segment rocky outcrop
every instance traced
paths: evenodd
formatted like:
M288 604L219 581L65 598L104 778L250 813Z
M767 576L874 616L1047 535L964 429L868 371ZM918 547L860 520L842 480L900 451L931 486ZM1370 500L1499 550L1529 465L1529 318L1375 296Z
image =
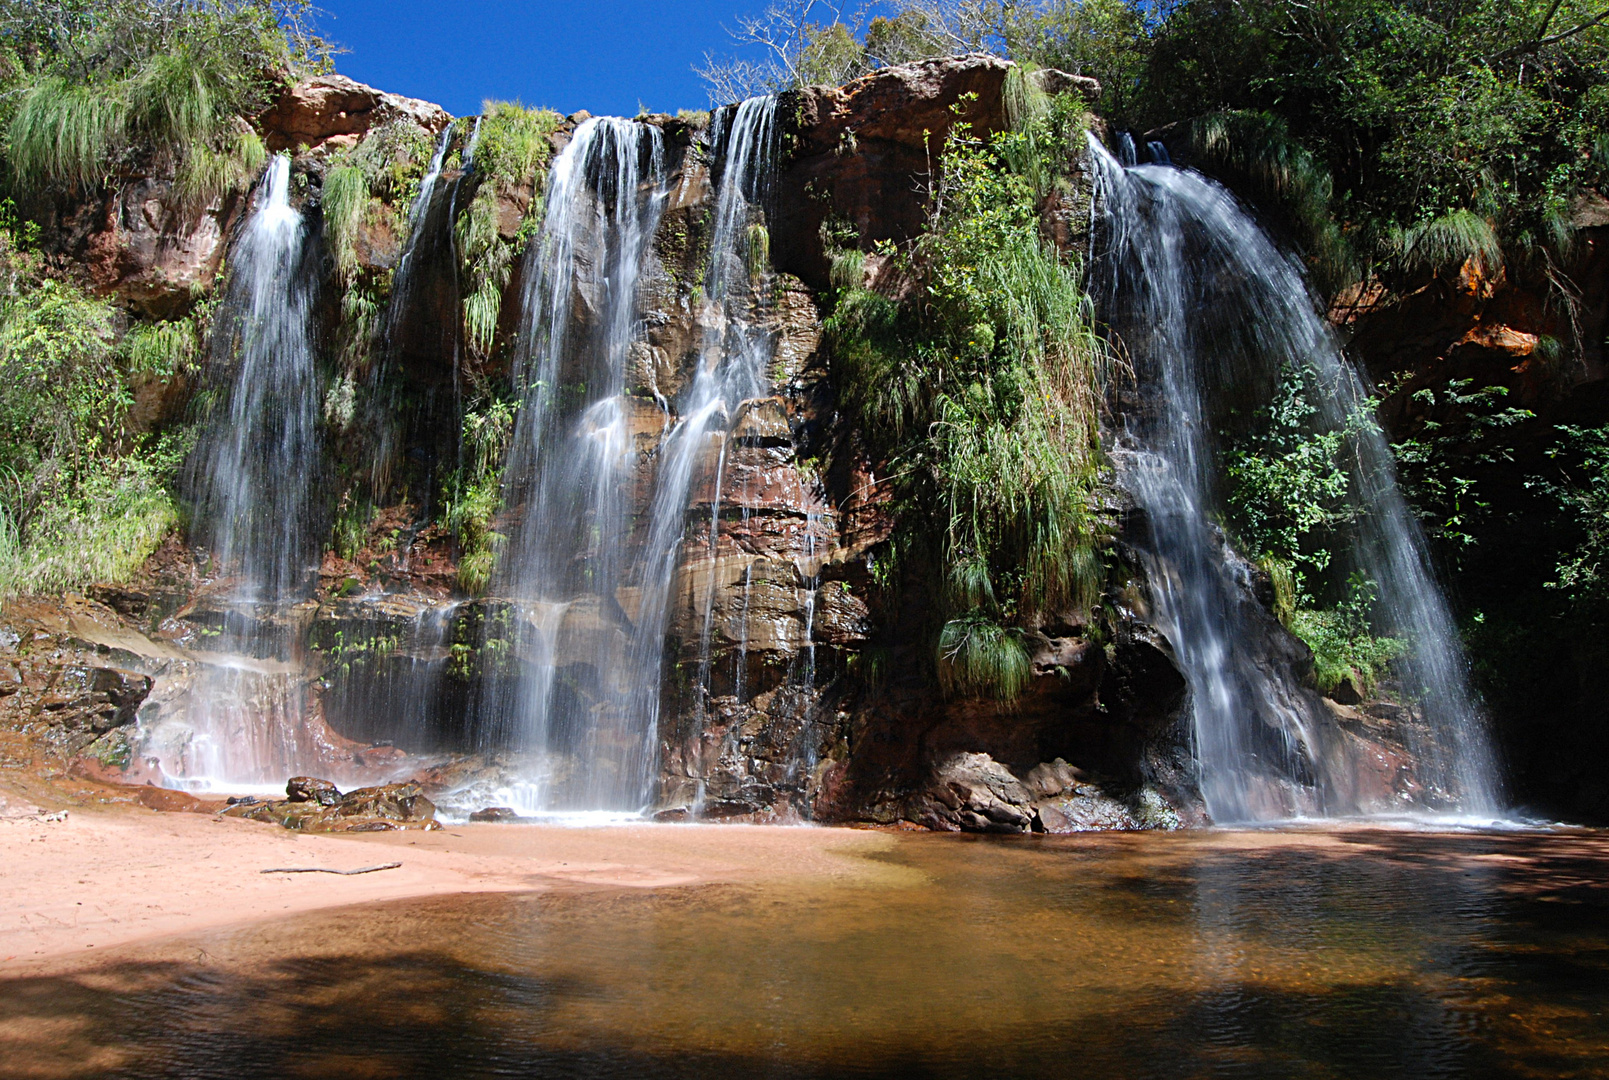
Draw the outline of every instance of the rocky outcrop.
M777 179L777 214L773 229L772 255L777 266L817 288L826 286L827 267L819 232L829 216L854 228L865 250L879 240L904 241L915 237L926 224L927 208L921 194L953 124L968 123L976 136L987 137L1007 126L1002 92L1010 64L992 56L976 55L938 59L883 69L840 87L810 87L785 94L779 104L787 160Z
M385 93L335 73L305 79L285 89L276 103L257 119L257 126L271 152L312 149L330 145L353 145L371 130L391 121L411 123L436 135L452 120L442 107L423 101Z

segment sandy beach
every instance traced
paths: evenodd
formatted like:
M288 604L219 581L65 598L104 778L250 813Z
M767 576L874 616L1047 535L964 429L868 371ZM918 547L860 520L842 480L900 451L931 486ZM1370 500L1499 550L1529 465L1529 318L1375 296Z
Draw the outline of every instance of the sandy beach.
M805 877L836 878L862 873L853 857L885 849L892 839L878 833L843 829L748 826L617 826L593 828L492 824L452 825L440 831L365 834L360 837L300 834L257 822L123 807L70 811L64 819L0 821L0 974L19 975L80 966L107 949L351 904L458 893L531 891L580 886L645 888ZM261 873L272 868L354 869L399 861L399 868L359 875Z

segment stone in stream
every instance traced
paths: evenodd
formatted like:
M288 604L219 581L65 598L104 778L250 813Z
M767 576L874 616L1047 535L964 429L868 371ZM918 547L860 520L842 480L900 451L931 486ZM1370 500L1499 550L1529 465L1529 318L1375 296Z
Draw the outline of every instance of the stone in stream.
M520 816L516 810L508 807L488 807L471 813L469 817L470 821L491 823L519 821Z

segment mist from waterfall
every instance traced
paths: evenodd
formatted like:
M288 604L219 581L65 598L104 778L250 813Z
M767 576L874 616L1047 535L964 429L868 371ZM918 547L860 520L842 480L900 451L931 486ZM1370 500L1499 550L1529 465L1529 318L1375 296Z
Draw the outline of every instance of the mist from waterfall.
M1431 572L1424 540L1398 489L1390 452L1376 424L1351 422L1372 404L1310 294L1299 265L1280 251L1225 188L1196 173L1163 164L1134 165L1129 141L1121 162L1090 137L1099 209L1091 278L1098 301L1133 361L1143 405L1125 415L1113 456L1148 525L1143 554L1153 588L1156 621L1173 643L1190 685L1196 750L1207 809L1216 822L1430 810L1489 816L1499 811L1501 790L1484 720L1468 686L1467 667L1448 608ZM1261 647L1269 617L1252 596L1247 565L1233 555L1217 521L1221 516L1217 424L1227 403L1254 398L1266 406L1282 370L1305 372L1323 430L1346 430L1347 470L1363 514L1343 564L1375 585L1381 632L1403 639L1407 651L1395 662L1415 717L1400 727L1420 787L1386 804L1365 791L1359 747L1342 736L1316 693L1294 682L1282 658Z
M290 204L290 159L282 154L271 161L257 189L250 217L231 253L229 282L213 337L210 373L217 400L186 477L195 512L213 553L212 567L223 586L223 625L206 650L213 655L197 677L190 710L191 739L179 772L191 784L277 781L317 754L304 720L304 693L293 666L301 643L294 622L284 617L285 609L311 594L318 556L315 492L320 459L321 388L312 332L319 255L302 214Z

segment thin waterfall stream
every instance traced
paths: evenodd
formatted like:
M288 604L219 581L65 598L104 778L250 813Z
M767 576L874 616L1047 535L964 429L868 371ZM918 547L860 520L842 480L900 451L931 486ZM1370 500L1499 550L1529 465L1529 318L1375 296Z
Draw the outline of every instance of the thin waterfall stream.
M1090 136L1100 213L1093 271L1096 296L1133 360L1144 404L1125 418L1114 449L1120 475L1147 519L1145 556L1161 624L1173 642L1189 681L1202 792L1213 821L1224 822L1413 811L1441 811L1488 818L1501 808L1501 789L1482 714L1468 686L1467 667L1449 611L1435 581L1421 535L1397 487L1392 457L1378 428L1366 415L1370 398L1309 293L1300 267L1280 251L1226 189L1199 174L1164 164L1132 164L1132 141L1123 140L1126 165ZM1320 428L1345 434L1348 472L1362 510L1346 565L1377 589L1376 609L1386 630L1404 642L1402 681L1416 715L1402 726L1403 741L1414 757L1419 789L1385 806L1360 794L1361 754L1337 732L1317 694L1297 682L1288 638L1269 630L1270 617L1252 596L1248 566L1232 554L1221 526L1219 432L1226 401L1271 392L1283 372L1306 373Z
M302 214L290 204L290 159L282 155L272 159L258 187L251 213L231 256L232 271L211 360L212 377L219 381L220 412L192 459L189 478L198 521L206 523L216 570L227 592L221 597L222 626L207 652L218 655L198 674L190 712L192 737L179 774L188 786L273 782L316 759L320 748L305 721L305 690L294 669L301 643L286 608L310 595L318 556L314 496L320 457L320 383L311 331L317 276L312 261L318 257Z

